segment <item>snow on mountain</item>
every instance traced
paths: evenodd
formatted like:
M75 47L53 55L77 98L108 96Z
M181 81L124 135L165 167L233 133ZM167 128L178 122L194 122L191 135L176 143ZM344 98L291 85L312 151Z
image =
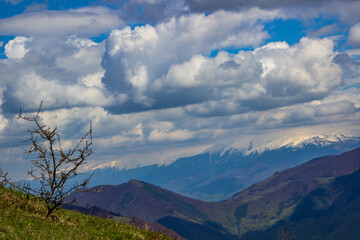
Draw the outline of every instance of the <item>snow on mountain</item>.
M341 135L309 135L311 136L289 137L291 138L286 137L274 140L266 143L260 146L254 147L246 152L244 153L248 154L256 152L261 153L267 150L271 150L280 148L284 147L293 148L298 149L296 148L301 148L307 145L311 144L317 146L326 146L337 142L341 142L359 139L358 137Z
M275 137L272 135L267 136L263 134L261 137L253 136L243 136L235 140L224 143L218 143L209 148L199 153L210 153L210 155L219 154L220 158L226 153L240 152L245 156L252 154L260 154L267 151L283 148L289 148L298 149L308 145L323 146L327 146L334 143L354 140L360 141L360 135L343 134L331 134L327 135L323 134L313 134L305 135L290 133L288 135ZM174 156L172 160L160 162L156 162L155 159L146 163L135 165L124 164L128 162L128 161L117 160L92 167L91 170L107 168L127 169L127 170L150 165L156 164L160 166L171 164L181 157L188 157L186 156L180 156L176 159ZM359 132L353 131L356 134ZM197 155L195 152L193 155Z
M324 147L338 142L353 141L360 141L360 137L348 135L341 135L343 134L335 135L321 135L311 134L313 135L301 136L285 136L275 139L270 140L266 139L254 138L250 140L248 139L243 139L234 141L228 145L220 143L215 145L203 152L209 152L212 154L220 152L220 156L227 152L239 151L246 155L254 153L260 154L266 151L282 148L292 148L296 149L301 148L307 145L311 145L320 146Z
M116 167L118 162L116 161L112 161L107 163L99 165L98 165L90 169L93 170L105 168L109 168L108 167L112 168Z
M164 164L154 163L151 165L141 166L133 168L120 168L116 161L100 166L93 170L94 176L91 183L95 185L108 184L119 184L127 181L131 179L136 179L151 183L179 193L208 201L213 200L224 200L243 189L272 175L276 172L292 167L318 157L329 155L336 155L360 146L360 137L348 135L335 134L329 135L289 135L276 138L266 138L246 137L242 136L240 140L231 142L228 144L220 143L208 148L204 151L198 151L198 154L189 154L190 156L180 158L169 164Z
M212 155L220 152L220 156L221 156L225 153L230 150L230 151L234 149L231 145L231 144L218 143L213 146L209 148L202 152L205 153L210 153L210 155Z

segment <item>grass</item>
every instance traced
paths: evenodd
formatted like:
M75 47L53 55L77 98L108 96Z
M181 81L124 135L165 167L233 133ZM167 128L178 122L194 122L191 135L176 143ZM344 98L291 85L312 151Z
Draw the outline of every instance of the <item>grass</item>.
M335 177L326 177L322 178L316 178L317 183L321 186L325 186L331 183L335 180Z
M136 228L130 225L116 222L112 220L98 218L91 216L62 209L56 212L51 219L45 219L46 211L46 207L39 198L30 197L22 193L6 188L0 187L0 239L91 239L139 239L143 240L150 239L158 240L172 239L164 235L158 233L146 231L142 229Z

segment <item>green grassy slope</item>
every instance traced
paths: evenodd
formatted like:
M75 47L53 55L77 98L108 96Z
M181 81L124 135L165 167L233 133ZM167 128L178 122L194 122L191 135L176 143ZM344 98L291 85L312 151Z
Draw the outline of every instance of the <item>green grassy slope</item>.
M102 219L62 209L60 209L51 219L45 220L46 209L44 204L37 199L12 190L0 187L0 239L160 239L171 239L166 236L158 233L145 231L127 224L119 223L112 220Z

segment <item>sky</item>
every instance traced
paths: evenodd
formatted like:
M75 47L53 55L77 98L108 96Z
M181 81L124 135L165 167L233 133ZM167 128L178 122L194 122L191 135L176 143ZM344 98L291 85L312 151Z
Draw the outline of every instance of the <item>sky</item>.
M87 169L104 166L133 167L155 163L166 164L180 157L198 154L216 144L230 144L235 141L251 142L255 139L274 139L285 136L326 135L360 135L360 0L256 0L252 1L238 0L94 0L90 1L74 0L58 1L0 0L0 166L15 178L25 177L30 158L24 154L29 136L27 131L32 125L17 118L20 106L27 115L36 112L41 101L45 101L41 115L43 122L52 127L58 126L64 146L69 148L88 131L91 120L94 133L94 153L88 160Z

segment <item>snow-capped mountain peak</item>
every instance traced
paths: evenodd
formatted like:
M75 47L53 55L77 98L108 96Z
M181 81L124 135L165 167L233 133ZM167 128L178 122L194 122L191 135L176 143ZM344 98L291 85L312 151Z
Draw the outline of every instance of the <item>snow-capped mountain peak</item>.
M228 151L234 148L231 145L231 144L218 143L213 146L205 150L203 153L210 153L211 155L215 154L220 153L220 157L221 156Z
M210 148L205 151L212 154L220 152L221 157L226 151L239 151L246 155L253 153L257 153L259 154L265 151L277 149L285 147L297 149L297 148L301 148L307 145L323 146L327 146L334 143L355 140L360 140L360 137L338 134L340 135L319 135L311 134L313 135L301 136L284 136L280 138L270 140L266 139L256 139L256 138L244 140L235 141L232 143L227 145L225 144L217 144Z

